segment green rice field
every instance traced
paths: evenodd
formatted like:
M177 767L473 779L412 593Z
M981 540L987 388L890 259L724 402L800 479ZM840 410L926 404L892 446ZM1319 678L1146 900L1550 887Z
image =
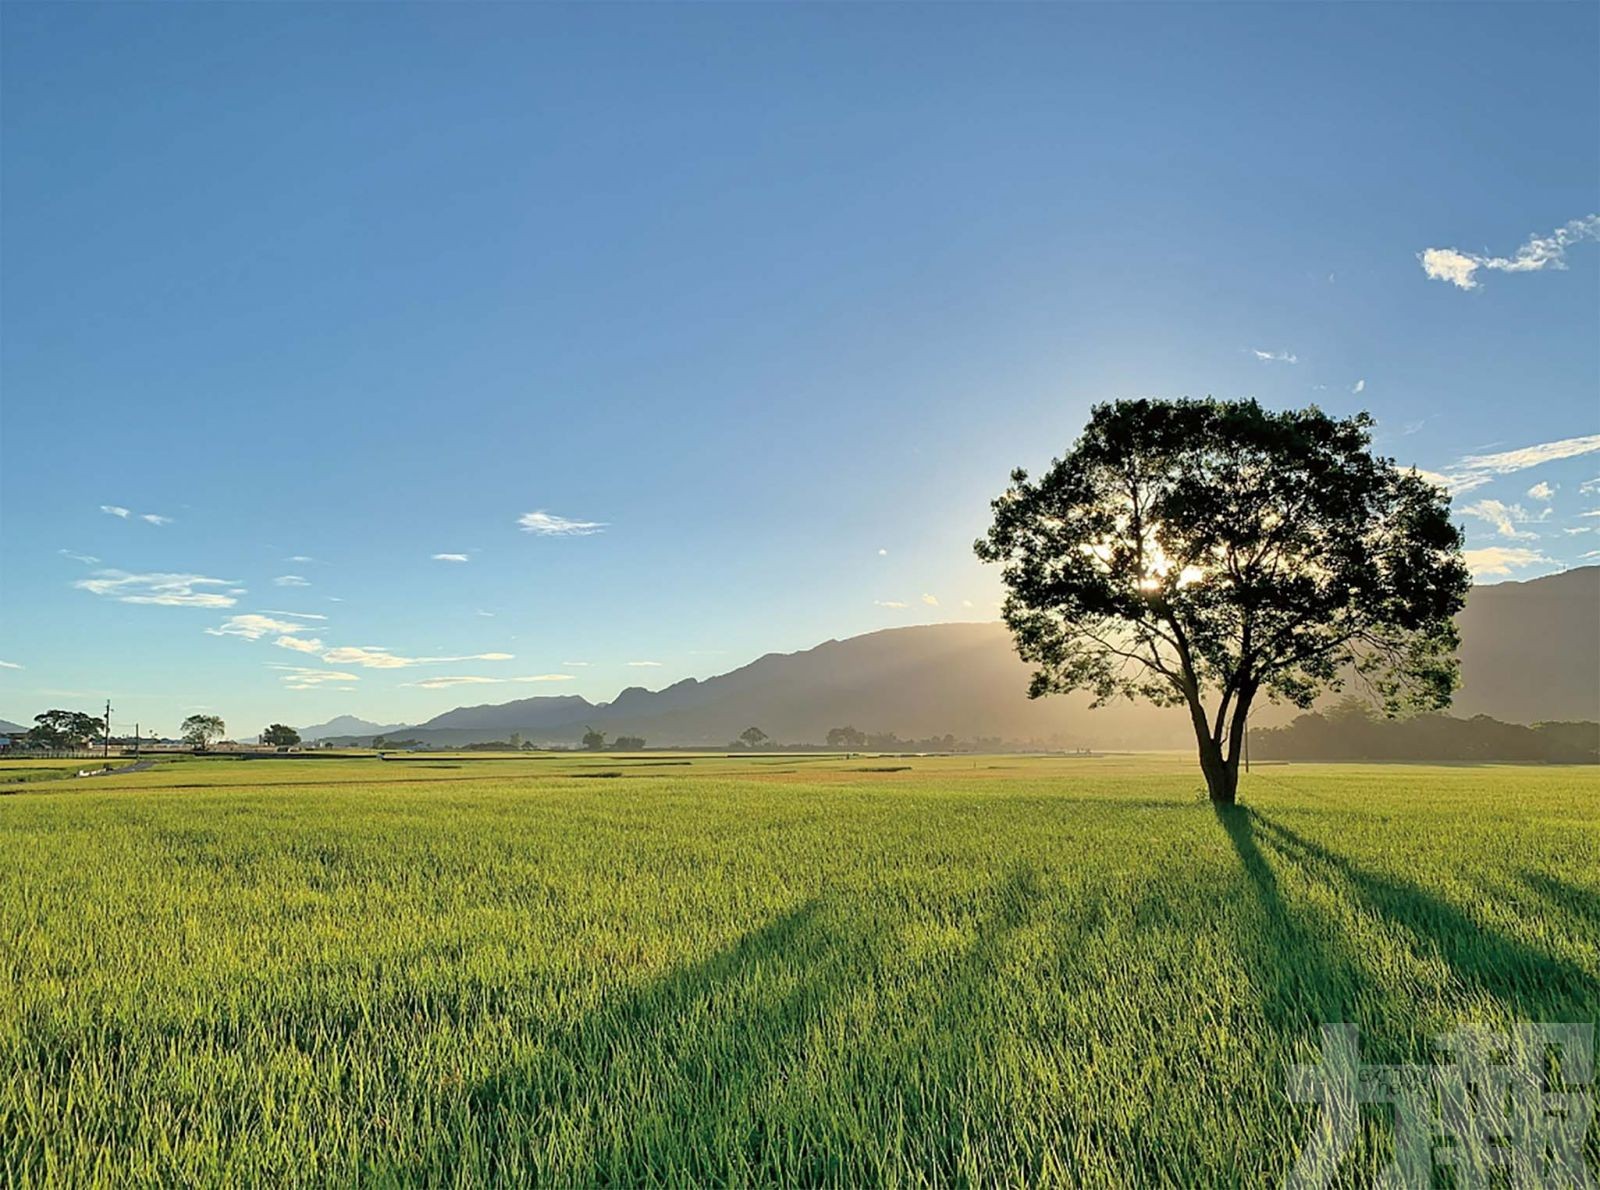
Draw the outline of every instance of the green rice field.
M1276 1185L1297 1158L1317 1110L1284 1094L1288 1067L1317 1061L1321 1023L1354 1022L1369 1062L1428 1061L1433 1035L1463 1025L1600 1019L1600 768L1260 766L1242 780L1240 810L1214 812L1188 757L446 756L407 758L181 759L119 776L20 781L12 762L0 789L0 1184L927 1185ZM1373 1109L1342 1174L1362 1185L1390 1158L1389 1119Z

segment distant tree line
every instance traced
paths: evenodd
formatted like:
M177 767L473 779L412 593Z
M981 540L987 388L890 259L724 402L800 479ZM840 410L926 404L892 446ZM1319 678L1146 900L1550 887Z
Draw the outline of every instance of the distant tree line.
M1486 716L1463 719L1434 713L1390 720L1356 699L1346 699L1327 711L1302 715L1283 727L1250 730L1250 745L1254 759L1317 761L1380 761L1522 763L1600 763L1600 722L1550 722L1527 726L1505 723Z
M471 742L459 745L459 751L536 751L536 744L525 739L520 733L513 732L508 740L494 740ZM643 750L646 746L646 739L638 736L620 735L610 742L609 749L613 751ZM583 749L590 751L602 751L608 749L607 738L603 732L588 728L582 739ZM374 737L374 748L424 747L416 739L400 740L388 740L382 736ZM436 744L431 747L442 747Z
M1013 750L1017 745L1007 743L998 737L980 737L969 739L959 739L951 733L918 739L903 739L893 732L864 732L852 726L830 728L826 735L827 747L852 751L893 751L990 753Z
M22 741L25 747L40 750L74 750L98 743L106 738L109 726L104 718L84 712L54 708L34 716L34 726L25 733ZM219 716L198 713L184 720L180 730L183 740L198 750L205 750L215 741L225 737L226 725ZM283 725L274 725L268 732L289 732L298 743L298 734Z

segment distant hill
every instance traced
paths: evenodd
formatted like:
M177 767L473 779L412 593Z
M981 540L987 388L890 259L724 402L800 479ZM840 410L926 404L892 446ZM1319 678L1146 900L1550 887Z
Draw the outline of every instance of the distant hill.
M531 742L575 742L590 725L611 735L641 735L653 745L724 744L752 725L783 742L821 742L830 727L846 726L918 739L951 733L962 739L992 738L1060 747L1133 748L1190 747L1193 739L1185 713L1124 702L1091 711L1083 694L1028 700L1029 667L1016 657L1008 631L998 623L957 623L884 630L789 654L770 654L731 672L701 681L691 678L654 692L631 686L609 703L594 704L579 696L535 697L512 702L454 709L417 726L364 727L350 736L400 732L427 744L454 745L505 738L515 731ZM1514 724L1548 720L1600 720L1600 568L1591 567L1524 582L1474 588L1461 618L1463 686L1452 713L1491 716ZM1262 727L1288 722L1295 711L1268 705L1251 717Z
M1600 720L1600 567L1589 566L1531 580L1473 587L1460 618L1462 683L1450 713L1463 716L1487 715L1512 723L1571 720Z
M372 736L407 729L407 724L378 724L350 715L341 715L324 723L298 729L303 741L312 742L335 737Z

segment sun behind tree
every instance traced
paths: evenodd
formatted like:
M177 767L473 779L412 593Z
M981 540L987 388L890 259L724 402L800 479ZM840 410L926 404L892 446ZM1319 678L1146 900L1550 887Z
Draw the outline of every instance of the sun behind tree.
M1272 413L1253 401L1140 399L1097 405L1080 440L1035 483L1017 469L1010 488L993 503L995 523L975 547L980 558L1004 565L1004 616L1022 658L1037 665L1029 696L1087 689L1098 706L1120 696L1189 709L1210 798L1231 805L1249 712L1261 694L1305 708L1356 674L1387 713L1446 707L1457 681L1455 613L1462 607L1469 580L1445 491L1370 450L1370 415L1338 419L1315 408Z

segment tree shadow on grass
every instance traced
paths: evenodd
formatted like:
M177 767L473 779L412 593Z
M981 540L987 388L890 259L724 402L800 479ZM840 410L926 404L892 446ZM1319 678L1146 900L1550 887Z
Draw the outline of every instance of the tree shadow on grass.
M1263 840L1286 860L1340 878L1364 904L1407 933L1416 953L1438 955L1460 982L1487 993L1520 1019L1558 1021L1593 1020L1600 1008L1600 999L1590 974L1572 962L1505 935L1446 900L1403 878L1375 873L1257 812L1253 817Z
M804 903L716 954L607 1001L567 1028L550 1028L523 1058L467 1090L462 1120L406 1176L407 1181L643 1185L672 1184L849 1184L856 1180L958 1179L973 1126L1006 1124L986 1098L997 1016L982 1010L993 994L1006 936L1027 925L1042 894L1032 870L1018 868L980 896L974 941L935 976L868 989L880 976L885 927L882 909L820 900Z
M1005 976L1011 939L1033 923L1046 894L1033 867L1015 866L985 894L974 923L972 942L913 990L931 993L925 1000L920 994L902 1004L897 1041L876 1064L871 1080L884 1094L883 1120L904 1138L900 1151L868 1155L872 1182L950 1185L971 1181L982 1172L981 1147L1000 1147L1013 1122L1007 1115L1014 1106L996 1080L1002 1064L996 1055L1010 1020L1002 1003L1009 991Z
M1275 869L1261 849L1257 836L1261 817L1247 806L1212 806L1227 835L1254 890L1262 918L1260 932L1240 938L1246 963L1268 1022L1275 1030L1296 1036L1313 1033L1322 1023L1357 1020L1368 1015L1384 994L1369 980L1355 951L1336 931L1316 931L1303 914L1292 911L1284 899Z
M1543 872L1525 869L1518 874L1520 882L1566 915L1600 932L1600 893Z
M433 1182L620 1184L765 1182L826 1180L828 1153L798 1148L766 1108L806 1059L805 1038L849 987L852 973L868 961L875 941L820 900L800 905L704 961L683 967L603 1004L568 1028L552 1028L528 1057L473 1086L467 1094L470 1142L430 1154L411 1180Z

